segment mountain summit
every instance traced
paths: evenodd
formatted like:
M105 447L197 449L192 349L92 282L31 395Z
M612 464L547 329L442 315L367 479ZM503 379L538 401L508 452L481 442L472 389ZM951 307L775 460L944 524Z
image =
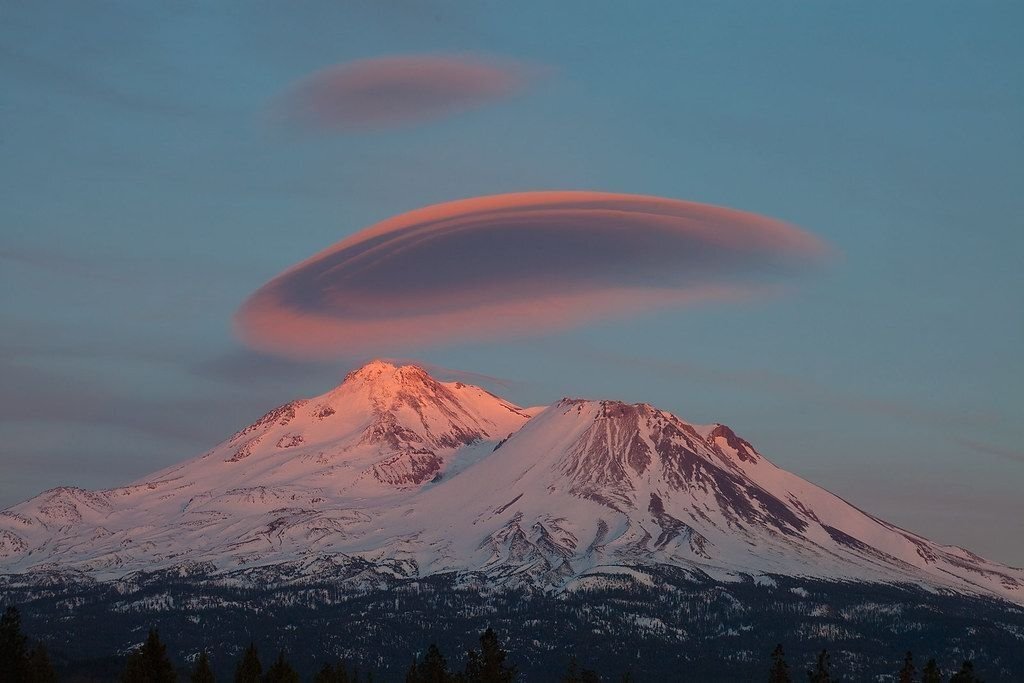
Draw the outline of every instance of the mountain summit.
M923 586L932 589L1001 597L1024 605L1024 571L992 563L960 548L940 545L867 514L834 495L776 466L724 424L697 427L651 405L566 398L540 411L525 410L476 386L435 380L421 367L374 361L347 375L343 383L321 396L293 401L273 410L205 454L124 487L93 492L72 488L54 489L0 513L0 574L29 574L43 570L84 572L98 580L116 579L135 571L198 567L215 574L245 567L288 567L288 575L317 577L326 567L371 566L392 576L415 577L451 572L481 574L500 584L532 584L557 590L585 584L596 573L617 572L643 582L643 567L670 566L723 581L779 576Z

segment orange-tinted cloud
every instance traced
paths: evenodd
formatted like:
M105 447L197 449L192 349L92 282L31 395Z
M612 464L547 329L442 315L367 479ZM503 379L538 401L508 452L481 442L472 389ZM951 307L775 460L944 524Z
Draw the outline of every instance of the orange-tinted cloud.
M520 66L475 58L450 56L408 55L361 60L325 68L300 81L279 101L276 111L285 121L311 129L325 131L384 128L413 124L436 119L473 108L515 94L525 85L526 71Z
M282 273L255 293L236 314L236 330L254 348L295 357L327 357L364 352L377 353L415 349L427 344L539 333L661 306L750 295L773 285L779 278L816 261L825 249L816 238L792 226L760 216L721 207L655 197L594 192L535 192L481 197L430 206L391 218L361 231Z

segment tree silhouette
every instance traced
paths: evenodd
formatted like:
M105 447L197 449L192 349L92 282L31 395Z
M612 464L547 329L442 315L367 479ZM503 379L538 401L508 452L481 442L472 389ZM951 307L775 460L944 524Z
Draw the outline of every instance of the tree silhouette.
M21 628L21 615L15 606L8 606L0 619L0 669L10 680L19 682L27 679L28 674L27 657L27 639Z
M297 673L287 661L283 651L280 651L278 657L275 661L268 669L264 679L264 683L300 683L300 679Z
M973 663L971 660L967 660L962 663L961 669L952 676L949 683L983 683L983 681L975 676Z
M510 683L515 680L517 672L514 666L505 665L507 654L501 647L498 639L492 628L488 628L480 637L481 651L471 650L467 655L467 660L464 677L468 683Z
M898 683L915 683L916 677L916 669L913 662L912 652L907 651L905 655L904 662L898 674Z
M48 654L44 646L40 644L36 644L29 652L27 658L27 681L31 681L31 683L56 683L57 678L49 659Z
M417 668L417 683L446 683L452 679L447 668L447 662L435 644L431 644Z
M921 683L941 683L942 674L934 658L928 659L928 661L922 671Z
M254 643L250 643L241 660L237 666L234 679L235 683L260 683L262 674L262 666L259 659L257 650Z
M190 675L190 679L191 683L214 683L215 679L209 663L208 655L204 649L200 654Z
M580 667L576 656L571 656L566 672L561 679L561 683L600 683L600 677L595 671Z
M324 665L314 677L312 683L349 683L350 679L346 667L340 663L336 666L329 663ZM358 674L354 680L358 681Z
M151 628L144 644L129 656L122 677L122 683L174 683L177 679L177 675L167 654L166 647L160 640L157 629Z
M784 652L782 644L777 644L771 655L772 659L772 665L769 676L769 683L790 683L789 668L784 657Z
M831 683L832 680L830 672L830 657L826 649L823 649L818 656L815 670L807 672L809 683Z

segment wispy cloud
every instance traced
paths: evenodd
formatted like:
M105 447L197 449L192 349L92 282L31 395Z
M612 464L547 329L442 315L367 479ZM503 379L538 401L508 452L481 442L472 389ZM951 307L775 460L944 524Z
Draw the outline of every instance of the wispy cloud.
M317 131L331 131L388 128L431 121L508 97L522 90L529 79L529 68L509 61L466 56L402 55L361 60L325 68L301 80L280 97L272 106L272 116L288 123Z
M979 453L998 457L1018 463L1024 463L1024 451L1007 448L971 439L957 437L956 442Z
M823 405L857 414L900 420L937 427L955 426L981 428L991 427L1000 423L1003 416L983 412L955 411L914 404L901 400L862 396L849 393L802 378L775 371L752 369L729 369L713 368L694 363L636 356L597 349L576 343L570 352L575 359L584 358L618 367L635 369L661 377L683 378L696 381L768 394L792 397L808 404Z
M193 105L157 98L112 85L83 69L67 66L52 60L38 57L23 51L0 45L0 57L6 64L5 68L9 73L32 81L60 93L105 104L118 109L171 116L189 116L205 114L203 110Z

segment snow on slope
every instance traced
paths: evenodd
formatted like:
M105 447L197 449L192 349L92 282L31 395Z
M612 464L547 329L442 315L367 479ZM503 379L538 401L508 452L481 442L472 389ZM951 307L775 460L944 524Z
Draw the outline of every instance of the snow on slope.
M328 564L359 558L401 575L415 576L444 571L484 571L496 581L540 583L559 587L596 569L666 563L701 571L719 579L778 574L845 580L900 582L1000 596L1024 604L1024 571L992 563L959 548L938 545L863 512L830 493L775 466L723 424L699 428L645 404L565 399L541 411L525 410L471 385L437 382L421 369L376 361L347 376L344 383L325 395L281 406L204 455L125 487L97 492L57 488L0 513L0 572L17 573L51 569L88 571L98 578L113 578L137 570L208 562L216 570L295 563L315 574Z

